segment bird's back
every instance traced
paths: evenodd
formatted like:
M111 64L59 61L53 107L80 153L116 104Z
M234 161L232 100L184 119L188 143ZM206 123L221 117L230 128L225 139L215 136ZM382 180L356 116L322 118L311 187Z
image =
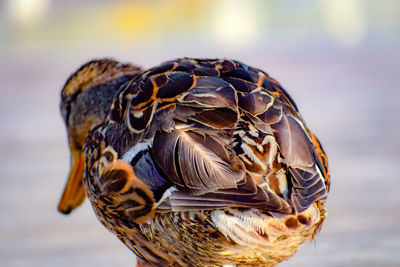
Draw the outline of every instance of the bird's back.
M141 261L153 263L167 263L201 265L225 263L242 264L273 264L291 256L306 238L315 234L325 217L324 202L328 192L329 176L326 157L317 139L306 126L295 104L279 83L260 70L236 61L192 59L186 58L168 62L151 69L129 83L114 100L109 114L105 122L90 133L86 144L87 172L85 181L94 208L101 221L133 250L137 253Z

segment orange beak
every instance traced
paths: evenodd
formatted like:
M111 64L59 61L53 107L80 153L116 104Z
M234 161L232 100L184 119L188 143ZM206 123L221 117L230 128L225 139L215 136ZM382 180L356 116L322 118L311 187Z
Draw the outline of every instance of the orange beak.
M58 206L58 211L65 214L68 214L77 207L84 201L86 196L85 189L83 183L83 174L84 170L85 158L83 152L76 149L71 148L71 171Z

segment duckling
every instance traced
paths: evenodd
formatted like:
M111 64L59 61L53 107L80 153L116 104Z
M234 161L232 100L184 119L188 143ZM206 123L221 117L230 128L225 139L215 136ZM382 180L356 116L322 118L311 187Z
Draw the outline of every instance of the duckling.
M83 184L96 215L101 222L137 255L139 265L149 266L272 266L291 257L303 242L314 239L326 216L325 204L329 189L330 179L327 157L319 141L306 125L294 101L278 82L263 71L235 60L182 58L163 63L116 85L116 94L104 119L81 95L86 90L78 90L74 78L70 78L62 94L62 107L67 106L65 99L74 99L75 104L62 113L76 114L79 106L87 112L77 120L66 117L71 154L75 153L85 161ZM83 188L71 188L69 195L79 195L75 191ZM60 210L70 211L76 206L71 204ZM92 113L98 120L93 124ZM81 136L88 136L82 144ZM78 127L80 134L74 133Z

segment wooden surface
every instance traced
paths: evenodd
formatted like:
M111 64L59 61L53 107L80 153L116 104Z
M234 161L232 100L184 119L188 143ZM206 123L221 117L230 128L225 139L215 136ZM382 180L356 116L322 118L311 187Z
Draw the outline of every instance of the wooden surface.
M235 58L264 69L280 81L294 98L310 128L317 134L328 154L332 177L332 185L328 203L328 217L316 241L303 246L297 255L280 266L400 266L400 176L399 172L400 156L400 59L398 46L372 41L355 49L306 47L286 50L276 46L265 46L263 51L254 52L232 53ZM97 221L87 202L70 216L58 214L56 207L65 182L69 165L69 158L64 127L58 108L60 90L68 75L82 63L91 57L110 54L84 53L71 54L57 49L33 56L17 55L3 55L5 59L0 62L0 241L0 266L133 266L135 258L126 248ZM154 53L153 47L143 51L133 51L129 49L115 50L110 53L120 59L138 63L148 67L158 62L179 56L232 56L221 51L173 50Z

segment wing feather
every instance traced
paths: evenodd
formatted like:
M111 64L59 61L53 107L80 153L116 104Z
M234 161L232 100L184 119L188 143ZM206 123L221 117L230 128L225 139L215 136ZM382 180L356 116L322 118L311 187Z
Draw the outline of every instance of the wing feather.
M308 208L313 202L326 196L327 192L324 181L324 177L321 172L317 163L319 160L315 155L315 150L314 145L309 135L305 129L304 125L300 118L296 118L284 107L281 119L276 123L271 125L273 132L292 178L291 179L293 186L291 196L291 200L294 207L297 212L301 212Z
M306 210L314 201L326 197L329 186L329 174L326 157L316 138L306 127L293 101L280 85L266 73L236 61L218 60L181 59L163 64L148 71L120 92L119 105L113 105L111 111L120 107L117 113L126 118L115 120L116 123L125 122L129 131L129 146L143 138L154 140L150 150L151 156L145 159L154 161L155 168L165 180L161 186L164 193L169 184L178 188L165 200L173 209L212 208L229 206L242 207L251 207L280 212L291 212L293 207L297 213ZM261 136L267 135L275 139L277 145L275 150L268 150L268 144L261 144L245 154L239 146L243 142L241 132L249 132L251 127L254 142L262 142ZM282 179L285 183L287 176L286 194L282 195L271 189L267 175L281 170L285 175ZM261 170L247 169L243 160L244 154L249 156L248 160L264 166ZM146 176L148 184L153 185L152 177L142 165L136 168L141 176ZM123 145L117 145L122 142L110 132L110 139L115 141L118 154L123 154ZM261 157L263 151L269 151L272 156L268 158L268 164L264 163L267 157Z
M225 151L222 146L216 146L217 142L212 142L212 137L202 136L192 132L186 132L181 130L177 130L170 133L158 133L155 137L153 145L153 154L156 161L164 172L171 178L175 184L192 189L211 191L219 189L237 188L237 183L243 179L244 175L243 167L239 165L238 160L229 161L229 152ZM207 147L207 144L213 144L213 147ZM222 138L218 141L222 142Z

